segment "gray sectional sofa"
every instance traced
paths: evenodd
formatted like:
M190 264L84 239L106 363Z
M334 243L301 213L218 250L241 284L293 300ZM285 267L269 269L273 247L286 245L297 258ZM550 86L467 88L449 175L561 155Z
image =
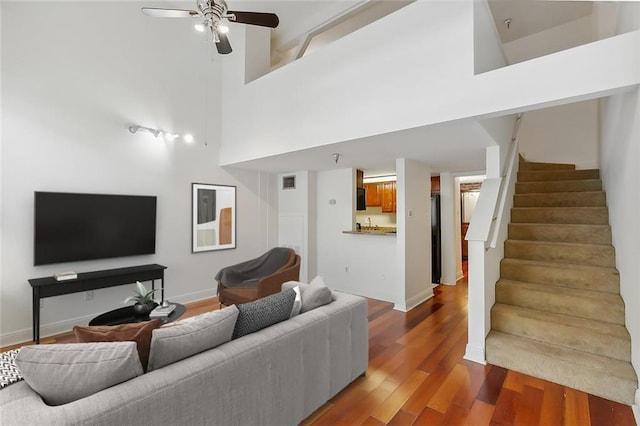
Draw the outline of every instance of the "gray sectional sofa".
M49 406L23 381L0 390L0 422L3 426L20 425L218 425L296 425L366 371L368 363L368 336L367 303L364 298L333 291L333 302L251 334L236 339L217 347L134 378L81 399L63 405Z

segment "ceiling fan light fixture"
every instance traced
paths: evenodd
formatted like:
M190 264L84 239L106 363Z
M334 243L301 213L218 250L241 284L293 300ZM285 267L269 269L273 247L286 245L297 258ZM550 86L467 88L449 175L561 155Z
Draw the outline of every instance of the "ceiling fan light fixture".
M204 23L197 23L194 25L194 29L199 32L204 32L205 28L206 28L206 24Z
M223 34L227 34L229 31L229 27L223 24L219 24L218 27L218 31Z
M193 143L194 141L194 136L188 133L183 136L183 138L184 142L189 143Z

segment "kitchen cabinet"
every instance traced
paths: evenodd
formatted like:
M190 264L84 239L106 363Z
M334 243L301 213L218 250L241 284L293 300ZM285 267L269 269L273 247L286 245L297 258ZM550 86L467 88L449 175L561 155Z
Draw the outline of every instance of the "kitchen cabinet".
M381 182L382 190L381 200L382 204L382 212L390 213L391 212L396 212L396 184L395 180L390 182Z
M365 183L366 197L366 207L382 206L381 195L381 183Z

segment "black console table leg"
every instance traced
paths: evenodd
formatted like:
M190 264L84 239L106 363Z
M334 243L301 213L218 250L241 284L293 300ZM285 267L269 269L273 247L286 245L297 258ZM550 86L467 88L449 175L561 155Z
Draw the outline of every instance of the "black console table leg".
M40 298L38 289L34 287L33 292L32 299L32 318L33 326L32 324L33 332L33 341L37 344L39 344L39 334L40 312Z

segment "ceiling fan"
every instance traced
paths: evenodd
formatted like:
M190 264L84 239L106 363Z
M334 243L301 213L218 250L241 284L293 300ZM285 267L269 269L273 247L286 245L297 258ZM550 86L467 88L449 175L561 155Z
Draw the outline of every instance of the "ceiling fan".
M241 23L272 28L276 28L279 23L279 19L277 15L272 13L231 11L228 10L225 0L197 0L197 10L168 9L143 7L142 11L145 15L153 17L181 18L186 17L201 18L202 22L194 26L200 31L204 31L205 27L209 29L213 37L218 53L223 54L228 54L233 52L227 36L228 28L224 21Z

